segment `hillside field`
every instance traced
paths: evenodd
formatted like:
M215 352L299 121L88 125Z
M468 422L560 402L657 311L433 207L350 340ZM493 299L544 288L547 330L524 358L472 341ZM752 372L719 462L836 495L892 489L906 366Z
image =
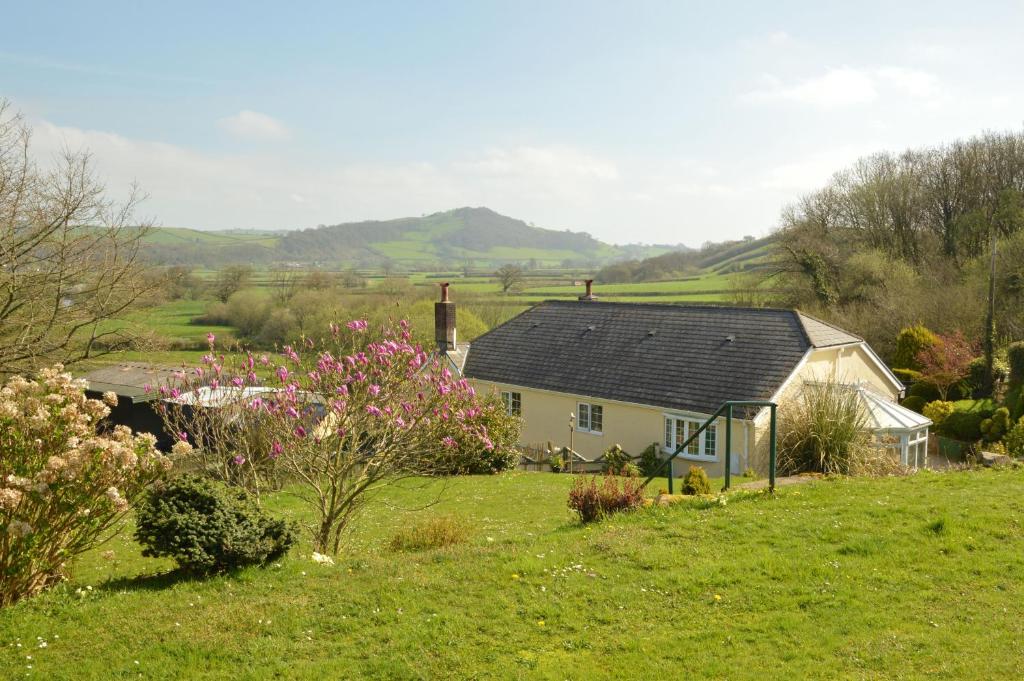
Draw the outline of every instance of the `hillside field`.
M112 541L77 560L71 581L0 613L0 677L83 681L126 678L173 679L467 678L490 679L605 679L628 678L975 679L1018 678L1024 658L1024 470L931 473L884 479L837 479L781 488L776 497L740 490L720 500L695 500L675 507L646 509L582 527L565 506L571 476L522 472L439 481L414 481L383 493L360 519L334 566L315 564L305 543L278 564L198 581L169 571L168 561L143 558L127 524ZM441 516L453 519L469 532L465 543L442 549L406 552L388 544L398 530ZM295 499L283 493L268 499L270 509L293 519L309 517Z

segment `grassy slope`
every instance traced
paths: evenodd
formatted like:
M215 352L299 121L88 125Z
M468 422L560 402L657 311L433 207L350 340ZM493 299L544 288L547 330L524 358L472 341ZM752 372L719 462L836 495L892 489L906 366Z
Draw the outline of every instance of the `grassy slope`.
M1024 662L1024 472L921 473L910 478L824 482L782 489L777 498L735 498L726 506L649 509L588 528L577 525L564 505L569 476L521 473L453 481L437 506L413 512L391 511L378 501L362 519L344 557L333 567L314 565L304 546L280 566L197 582L153 575L168 564L139 556L137 547L124 533L109 544L117 559L105 562L96 550L79 561L73 583L0 613L0 668L12 679L33 664L32 677L52 679L191 678L553 678L1015 678ZM469 543L453 549L410 554L392 554L385 544L396 528L420 517L453 513L474 527ZM441 483L390 495L388 500L409 507L430 499ZM302 514L295 501L278 495L270 505L290 515ZM87 584L94 588L82 599L74 592Z

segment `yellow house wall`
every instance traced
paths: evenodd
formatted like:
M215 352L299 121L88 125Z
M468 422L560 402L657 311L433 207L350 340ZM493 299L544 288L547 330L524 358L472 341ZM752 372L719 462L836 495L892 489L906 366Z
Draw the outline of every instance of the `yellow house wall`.
M522 418L521 445L545 448L550 441L556 448L569 445L569 413L577 414L579 402L601 405L603 409L603 424L601 433L574 431L572 448L587 459L595 459L612 446L618 444L633 457L637 456L653 442L663 443L666 414L703 421L709 416L693 413L568 394L475 380L470 380L477 390L483 392L515 391L521 394ZM696 464L705 468L711 477L724 476L725 418L718 421L716 439L717 461L678 457L674 465L674 475L684 475L690 465ZM739 457L738 470L742 471L749 465L745 447L752 440L744 432L751 432L751 423L737 418L733 420L733 452Z
M805 381L833 381L841 383L851 383L864 382L869 384L882 394L887 395L893 399L897 399L898 391L886 374L871 357L869 352L864 346L860 345L835 348L825 348L813 351L798 373L797 379L787 387L799 387Z

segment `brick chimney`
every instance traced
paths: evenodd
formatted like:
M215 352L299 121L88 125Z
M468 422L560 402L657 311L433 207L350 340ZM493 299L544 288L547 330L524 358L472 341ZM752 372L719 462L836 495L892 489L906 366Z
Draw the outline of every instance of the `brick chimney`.
M435 303L435 338L439 352L446 353L456 350L456 313L455 304L449 300L449 282L440 283L441 299Z
M585 279L586 290L584 295L579 296L579 301L592 301L597 300L597 296L594 295L592 291L593 279Z

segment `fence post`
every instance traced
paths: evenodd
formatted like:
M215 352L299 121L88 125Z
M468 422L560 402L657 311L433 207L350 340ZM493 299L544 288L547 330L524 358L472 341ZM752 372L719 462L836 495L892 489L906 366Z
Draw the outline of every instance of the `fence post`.
M776 442L777 428L776 420L777 404L770 404L770 453L769 489L772 494L775 490L777 454L777 446Z
M727 407L726 414L726 425L725 450L725 468L724 477L725 483L723 488L723 492L729 489L731 480L731 458L732 436L732 420L733 408L731 404Z

